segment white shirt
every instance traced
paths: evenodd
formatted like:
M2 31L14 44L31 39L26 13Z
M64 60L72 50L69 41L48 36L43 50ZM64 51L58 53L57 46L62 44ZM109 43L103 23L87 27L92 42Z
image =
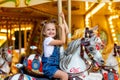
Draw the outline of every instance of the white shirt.
M51 56L53 52L54 48L55 47L48 44L53 40L55 40L51 37L47 37L47 39L46 37L43 43L44 47L44 56L47 57Z

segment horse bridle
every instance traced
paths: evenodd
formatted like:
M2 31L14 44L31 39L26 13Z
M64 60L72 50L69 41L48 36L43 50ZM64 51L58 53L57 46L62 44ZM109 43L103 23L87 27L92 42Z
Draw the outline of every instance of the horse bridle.
M89 28L86 28L85 33L85 38L82 38L81 41L80 47L81 45L81 50L80 54L81 58L85 61L86 65L88 63L86 59L84 57L84 51L85 51L90 59L94 62L95 62L95 61L92 54L90 52L87 48L87 46L91 45L90 44L90 41L85 41L85 39L89 39L90 38L94 35L92 30L89 30ZM92 64L91 65L92 67Z
M85 34L85 38L81 39L80 50L81 48L80 52L81 50L80 54L81 58L85 61L86 64L88 64L88 62L84 57L84 50L86 52L88 56L93 62L92 64L90 64L90 66L86 69L83 71L76 73L67 73L71 76L69 77L72 77L78 76L85 72L90 70L90 68L94 65L91 65L97 61L95 61L92 54L88 51L87 46L91 45L90 44L90 41L85 41L85 39L86 38L88 38L88 39L92 37L93 35L93 31L91 30L88 29L90 28L86 28Z
M114 55L112 56L116 56L119 55L120 57L120 46L119 46L116 44L114 44Z
M83 43L84 39L83 37L81 40L82 41L80 45L81 52L80 53L81 58L85 61L86 64L90 63L84 58L84 50L92 61L93 61L92 64L89 65L88 68L87 68L83 71L76 73L68 73L70 77L75 77L79 76L83 73L90 70L93 65L93 63L96 61L93 59L93 55L88 51L86 47L90 45L90 43L88 42L84 42ZM81 80L82 80L82 79L81 78Z

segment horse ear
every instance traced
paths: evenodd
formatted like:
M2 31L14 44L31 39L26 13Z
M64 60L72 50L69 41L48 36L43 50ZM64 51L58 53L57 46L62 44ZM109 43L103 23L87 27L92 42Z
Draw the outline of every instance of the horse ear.
M94 30L92 31L97 30L98 30L98 25L94 26L91 30Z

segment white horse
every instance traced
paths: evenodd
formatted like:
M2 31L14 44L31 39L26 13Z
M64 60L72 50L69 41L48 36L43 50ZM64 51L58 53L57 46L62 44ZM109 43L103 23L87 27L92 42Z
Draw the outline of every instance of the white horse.
M43 75L42 68L41 55L39 54L33 53L35 54L30 54L29 56L25 56L22 62L24 63L19 63L13 66L19 69L21 71L18 73L14 74L11 76L6 77L4 80L49 80L49 79L44 77Z
M85 37L81 39L78 39L73 41L69 44L67 49L65 51L61 52L61 56L60 67L61 69L69 74L70 74L71 77L73 77L72 80L102 80L103 77L102 76L100 73L88 73L92 66L96 66L96 67L101 65L105 62L104 61L102 57L102 55L98 49L100 49L100 46L102 42L100 38L96 35L93 32L93 30L97 29L96 27L90 30L88 28L85 32ZM90 36L87 36L88 35Z
M108 80L118 80L118 78L120 77L119 74L120 76L119 72L119 68L120 62L118 62L117 58L119 58L120 54L120 46L119 46L116 44L114 44L114 46L109 55L108 56L107 61L106 59L106 63L103 70L104 77L108 77ZM108 74L111 73L111 76ZM107 80L107 79L106 78L106 80Z
M12 60L12 51L10 49L4 48L6 49L1 49L0 54L0 74L9 74L10 70L10 64Z

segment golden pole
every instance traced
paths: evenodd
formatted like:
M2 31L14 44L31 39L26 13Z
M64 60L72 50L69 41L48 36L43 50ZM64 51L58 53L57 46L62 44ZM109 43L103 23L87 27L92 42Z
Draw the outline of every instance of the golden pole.
M58 23L61 24L62 24L62 19L59 15L62 11L62 0L58 0L58 5L57 3L58 7ZM59 38L61 38L61 36L60 33L61 35L61 30L59 28Z
M58 23L61 24L62 24L62 20L60 16L59 15L62 11L62 0L58 0Z
M24 45L25 51L27 47L26 48L27 43L26 45L27 41L27 33L26 26L25 24L24 36Z
M8 34L9 36L8 31L8 20L6 24L7 30L7 48L9 48L9 39Z
M71 40L71 0L67 0L68 8L68 25L70 33L68 35L68 44Z
M18 25L19 27L19 53L21 56L21 26L20 21Z

